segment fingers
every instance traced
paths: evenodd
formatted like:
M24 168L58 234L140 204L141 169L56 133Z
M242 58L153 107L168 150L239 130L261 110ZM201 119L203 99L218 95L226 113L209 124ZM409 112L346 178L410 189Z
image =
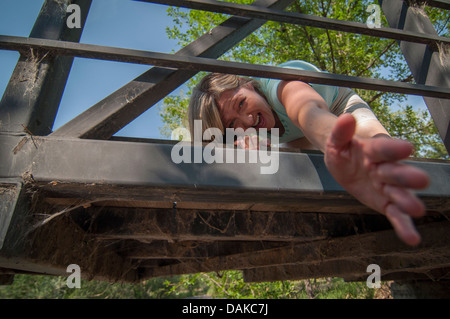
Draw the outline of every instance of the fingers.
M253 150L258 149L258 137L256 136L252 136L244 135L246 136L241 136L237 139L236 143L240 148L245 149Z
M385 162L389 162L402 160L408 157L413 153L414 149L412 144L406 141L396 139L384 138L374 138L365 140L364 146L364 150L366 154L370 157L371 161L375 163Z
M422 201L411 191L402 187L398 187L390 185L384 185L382 191L388 202L383 211L401 240L410 245L414 246L419 244L421 240L419 235L415 228L412 218L416 218L423 217L426 213L426 208Z
M377 183L382 184L382 192L390 202L385 209L385 214L396 232L399 238L407 244L413 246L418 245L421 241L419 233L416 230L412 218L418 218L425 215L426 209L424 203L409 189L420 189L428 186L429 180L427 174L421 170L411 166L398 163L384 163L378 165L376 172Z
M403 213L395 204L390 204L386 207L385 212L386 216L390 222L394 229L397 235L402 241L411 246L416 246L421 242L421 238L415 227L411 217Z
M330 136L329 141L332 147L339 148L345 147L352 139L354 135L356 128L356 121L354 117L350 114L344 114L339 116Z
M410 191L406 189L393 186L389 185L385 185L383 190L385 194L389 199L391 203L395 205L402 213L410 216L416 218L425 216L426 211L425 206L422 201L418 198Z
M399 163L383 163L378 165L371 177L379 183L386 184L413 189L422 189L426 188L429 184L429 176L422 170L412 166Z
M261 146L262 147L266 147L270 146L270 140L266 138L267 139L261 139L261 141L257 135L254 135L250 136L246 135L244 136L239 136L236 141L235 145L243 149L254 150L259 150Z
M412 218L424 216L426 210L424 204L410 189L421 189L428 186L429 180L426 173L412 166L406 165L398 162L410 156L414 150L412 144L408 142L389 138L362 138L354 137L356 125L355 119L349 114L344 114L339 117L331 133L327 146L340 151L352 145L354 150L361 146L366 162L363 167L372 171L364 177L372 179L372 188L385 200L386 206L380 209L386 216L392 225L399 238L407 244L413 246L418 245L422 239L415 228Z
M429 183L429 177L425 172L415 167L399 163L383 163L378 165L371 176L374 185L380 189L389 200L397 206L405 213L413 217L422 217L425 213L425 206L423 203L410 189L422 189L427 187Z

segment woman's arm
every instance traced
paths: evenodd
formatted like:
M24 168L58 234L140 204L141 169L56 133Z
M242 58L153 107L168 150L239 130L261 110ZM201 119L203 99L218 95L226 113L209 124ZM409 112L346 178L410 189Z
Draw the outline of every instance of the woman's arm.
M307 139L318 149L324 152L327 139L330 134L332 129L336 123L337 117L329 112L327 104L323 99L314 89L304 82L296 81L282 81L278 87L278 97L280 101L286 109L287 114L293 123L301 129Z
M282 81L278 88L278 97L280 101L285 107L289 117L303 132L311 144L323 152L326 141L330 133L336 122L337 118L334 114L330 113L328 106L321 96L311 87L306 83L298 81ZM378 120L374 118L373 120L367 120L361 125L357 125L355 134L361 137L390 136L386 130Z
M413 148L409 142L386 138L363 138L356 135L357 125L354 117L349 114L342 115L338 118L329 112L324 100L311 88L307 84L296 81L281 82L278 91L278 97L286 109L288 116L303 132L308 139L324 153L325 163L329 171L339 184L362 203L386 216L391 223L399 237L406 243L410 245L417 245L420 241L420 237L411 218L425 215L425 207L418 197L410 190L427 188L429 181L426 173L414 167L399 162L411 155ZM378 135L376 128L371 134ZM378 134L383 134L384 127Z

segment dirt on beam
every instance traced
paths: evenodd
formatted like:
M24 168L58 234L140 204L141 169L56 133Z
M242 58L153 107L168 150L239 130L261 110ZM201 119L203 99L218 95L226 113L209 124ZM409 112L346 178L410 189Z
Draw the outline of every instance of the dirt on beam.
M72 264L80 265L82 277L90 280L95 279L113 282L135 282L138 278L136 270L129 259L123 258L114 251L108 248L105 243L86 233L73 221L69 214L63 214L51 219L45 219L51 215L47 205L40 205L39 210L35 210L26 216L14 222L14 229L10 229L3 248L0 253L0 263L2 268L20 272L28 272L51 275L68 276L67 267Z
M169 266L148 269L145 274L145 278L189 273L217 271L235 269L252 269L270 266L283 266L287 265L298 266L305 266L305 270L310 272L303 274L305 278L322 277L326 274L319 274L314 270L318 264L333 261L356 262L362 258L371 258L379 256L389 256L395 258L418 253L422 254L433 253L434 249L444 248L444 252L449 248L450 236L450 222L446 221L426 224L418 228L423 237L423 242L417 247L410 247L401 242L393 231L389 230L339 238L335 238L304 243L292 244L284 247L252 252L217 257L199 261L189 261ZM445 259L444 264L449 260Z
M105 240L134 239L142 241L157 240L165 240L171 243L182 241L293 241L298 242L322 239L332 236L339 236L391 228L384 216L363 214L327 214L292 212L288 211L284 212L217 210L169 209L104 207L91 206L86 208L80 208L72 212L71 215L77 224L87 232Z

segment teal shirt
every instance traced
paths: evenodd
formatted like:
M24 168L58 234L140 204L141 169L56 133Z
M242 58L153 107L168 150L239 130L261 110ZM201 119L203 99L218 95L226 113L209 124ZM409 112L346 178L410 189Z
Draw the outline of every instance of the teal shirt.
M262 78L254 78L259 83L261 92L265 95L269 103L278 116L285 129L284 134L279 139L279 143L283 143L295 140L304 136L303 132L289 119L285 108L279 100L277 93L278 86L282 80ZM330 109L338 94L338 87L318 84L309 84L325 101ZM297 69L309 71L323 72L315 66L307 62L298 60L289 61L279 65L281 67Z

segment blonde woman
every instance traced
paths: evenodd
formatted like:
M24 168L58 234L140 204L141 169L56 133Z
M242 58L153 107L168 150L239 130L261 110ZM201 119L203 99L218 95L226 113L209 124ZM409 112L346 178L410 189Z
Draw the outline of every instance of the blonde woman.
M248 130L249 128L270 130L277 129L280 143L304 149L317 149L323 152L326 166L337 182L362 203L386 216L389 220L400 238L409 245L417 245L421 240L411 218L425 215L425 206L411 190L426 188L429 182L428 177L423 171L399 162L412 154L413 148L409 142L392 139L364 101L350 89L324 85L309 84L301 81L285 81L272 79L248 78L231 75L213 73L204 77L193 91L188 111L189 124L192 128L195 120L202 120L202 129L217 128L224 133L227 128ZM322 72L313 65L303 61L290 61L279 66ZM251 141L247 138L244 142L244 147L250 147Z

